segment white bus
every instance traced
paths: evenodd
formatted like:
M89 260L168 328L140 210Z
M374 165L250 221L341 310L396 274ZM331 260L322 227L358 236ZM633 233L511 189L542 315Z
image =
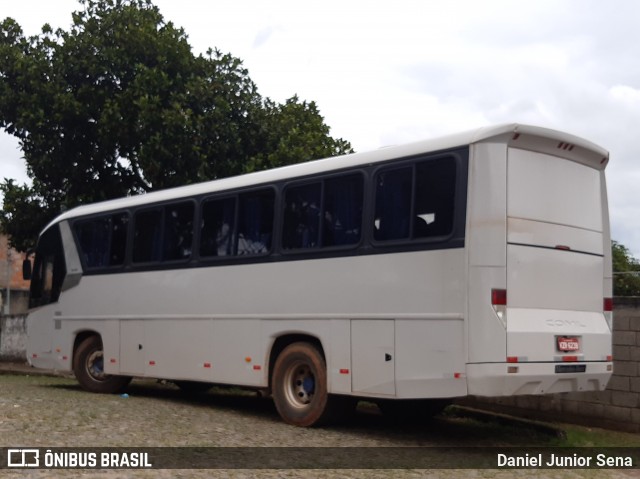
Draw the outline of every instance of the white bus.
M612 371L612 279L609 223L604 170L609 152L583 139L548 129L523 125L503 125L372 152L347 155L75 208L56 218L39 236L33 267L28 334L28 361L34 366L74 372L83 389L107 394L125 389L131 377L165 378L186 388L213 383L251 388L272 393L279 415L288 423L305 427L323 423L361 398L380 403L385 411L431 412L452 398L469 395L498 396L604 390Z

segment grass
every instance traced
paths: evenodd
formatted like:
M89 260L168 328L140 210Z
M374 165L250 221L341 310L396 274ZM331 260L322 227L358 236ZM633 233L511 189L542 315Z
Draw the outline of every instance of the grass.
M564 424L560 426L566 431L566 439L552 445L567 447L640 447L640 434L635 434L581 426Z

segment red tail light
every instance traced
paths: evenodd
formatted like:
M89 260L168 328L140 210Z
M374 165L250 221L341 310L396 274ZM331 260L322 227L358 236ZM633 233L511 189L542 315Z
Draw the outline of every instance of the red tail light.
M507 289L491 289L491 304L494 306L507 306Z
M613 311L613 298L604 298L603 304L603 308L604 312L609 312Z

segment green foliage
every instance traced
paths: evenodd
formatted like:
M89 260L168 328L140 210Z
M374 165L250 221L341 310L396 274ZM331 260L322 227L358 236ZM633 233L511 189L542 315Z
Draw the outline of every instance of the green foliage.
M0 213L0 224L6 225L4 232L8 234L12 240L12 246L19 251L26 251L33 246L32 231L38 231L42 226L52 219L42 204L42 200L33 193L33 190L26 185L16 185L13 180L5 180L4 184L0 184L0 191L3 195L5 205L11 205L11 208L4 208Z
M347 141L329 137L329 130L314 103L300 102L296 96L282 106L260 96L241 60L215 50L197 56L193 54L184 31L165 20L150 0L80 0L83 9L74 13L71 29L54 31L46 24L39 36L25 37L20 26L9 17L0 24L0 127L19 139L33 187L18 186L6 178L0 188L5 195L0 229L11 235L12 244L20 249L32 244L41 228L61 210L81 204L232 175L352 151ZM24 221L24 212L38 212Z
M296 95L282 104L276 104L268 99L265 103L264 119L261 123L265 129L264 143L257 153L245 167L245 171L251 171L272 168L278 166L285 165L352 152L349 143L341 139L334 139L329 136L329 127L325 125L314 102L300 102Z
M612 261L614 276L614 296L640 296L640 262L632 256L630 251L624 246L612 240Z

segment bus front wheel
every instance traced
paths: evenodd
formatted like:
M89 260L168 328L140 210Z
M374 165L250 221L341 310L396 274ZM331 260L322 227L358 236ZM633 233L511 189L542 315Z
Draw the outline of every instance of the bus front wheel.
M331 411L331 399L327 390L327 377L326 364L323 356L315 345L304 342L298 342L289 345L280 353L275 362L272 379L272 391L275 404L279 414L286 423L297 426L316 426L326 422L329 418Z
M121 391L131 382L131 377L105 374L104 369L104 357L102 341L99 336L91 336L86 338L79 344L74 353L73 368L74 373L81 387L87 391L99 393L116 393Z

